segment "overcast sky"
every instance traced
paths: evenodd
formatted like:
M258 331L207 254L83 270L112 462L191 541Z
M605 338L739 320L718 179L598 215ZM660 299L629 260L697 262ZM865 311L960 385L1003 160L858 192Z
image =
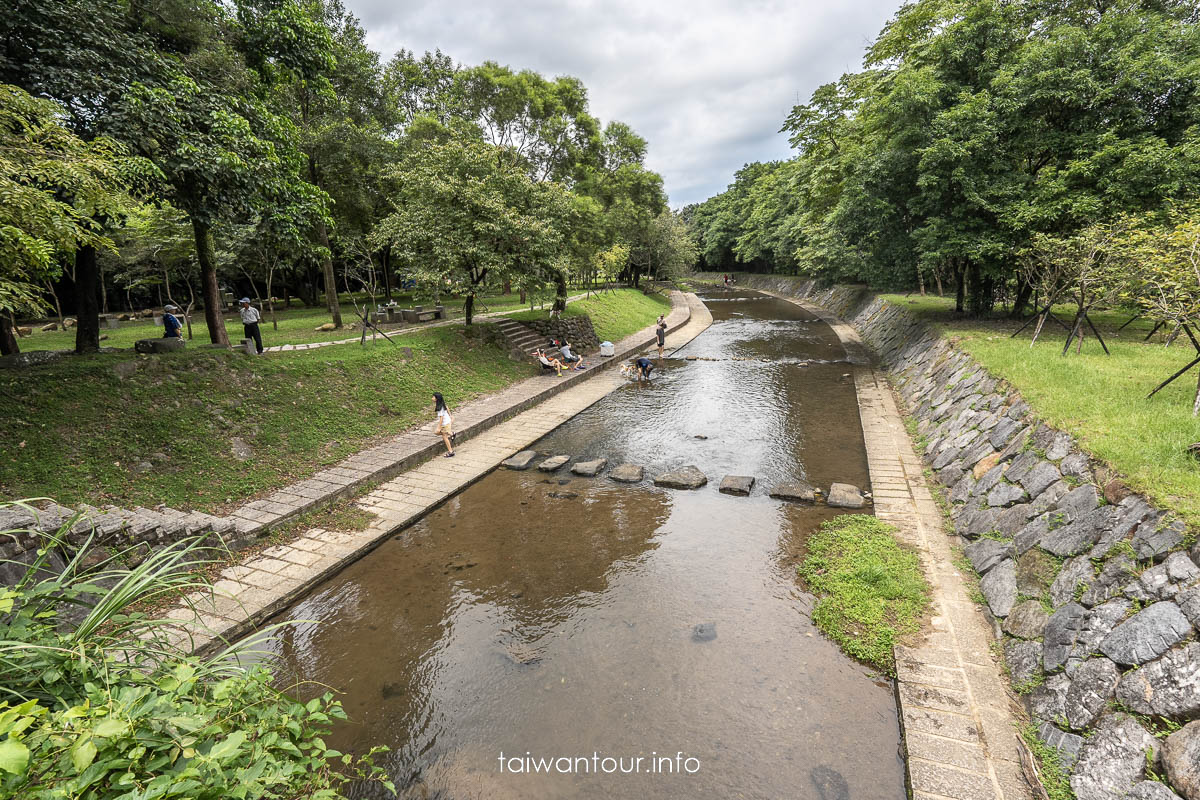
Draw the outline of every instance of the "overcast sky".
M807 101L814 88L860 67L863 50L900 6L900 0L844 0L840 2L753 0L578 0L569 3L534 0L479 2L407 0L345 0L367 29L370 44L388 60L400 47L420 52L439 48L459 63L473 65L490 59L517 69L531 68L549 77L573 74L587 85L592 113L603 122L625 121L649 141L647 165L663 175L673 208L722 192L743 163L789 157L790 149L779 129L794 103Z

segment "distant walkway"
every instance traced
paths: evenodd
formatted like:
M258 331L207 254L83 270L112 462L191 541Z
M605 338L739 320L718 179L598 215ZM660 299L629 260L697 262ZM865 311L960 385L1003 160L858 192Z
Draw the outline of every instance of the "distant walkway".
M365 554L397 530L409 524L510 457L627 381L614 369L616 363L652 345L655 326L649 326L615 344L616 356L601 362L588 356L593 366L586 371L534 377L454 410L459 439L454 460L438 458L445 448L427 424L353 456L307 480L242 507L233 514L240 530L257 534L291 516L354 493L384 475L383 481L357 503L376 517L365 531L346 532L310 529L293 542L272 547L241 564L225 568L212 588L196 592L167 616L179 621L177 637L195 650L204 650L246 635L313 585ZM672 310L667 317L669 346L676 349L711 325L712 315L695 295L672 292Z
M335 345L354 343L362 341L361 330L358 336L342 339L299 344L278 345L264 348L264 353L271 353L297 351L315 349ZM447 326L463 322L462 317L437 321L406 325L402 327L385 331L389 334L403 335L413 330L423 330ZM525 311L521 308L473 315L475 319L500 317ZM588 294L584 293L568 297L566 301L569 304L585 298ZM368 331L368 340L374 340L382 337L374 331Z

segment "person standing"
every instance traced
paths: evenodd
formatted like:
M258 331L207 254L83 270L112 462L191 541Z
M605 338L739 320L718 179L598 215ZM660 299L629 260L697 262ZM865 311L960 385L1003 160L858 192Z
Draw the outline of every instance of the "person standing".
M662 360L663 356L667 326L664 316L660 314L656 327L657 346L659 359Z
M435 391L432 395L434 402L434 408L436 416L436 422L434 434L441 436L447 448L447 452L444 457L453 457L455 453L452 444L455 435L452 430L453 420L442 394Z
M182 338L182 325L179 319L172 313L179 310L177 306L167 304L164 308L163 321L164 331L163 338Z
M249 338L254 340L259 356L264 352L260 328L261 315L257 309L251 305L249 297L243 297L240 301L240 314L244 330L244 338Z

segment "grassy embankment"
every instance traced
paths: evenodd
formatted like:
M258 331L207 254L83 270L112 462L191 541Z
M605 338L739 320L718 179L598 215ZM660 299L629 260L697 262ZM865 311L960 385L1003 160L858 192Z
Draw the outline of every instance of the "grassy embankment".
M893 646L906 635L917 632L928 605L928 589L916 554L896 543L892 527L869 515L843 515L827 521L808 540L808 555L798 569L808 588L819 599L813 611L813 619L818 628L851 656L874 666L891 676L895 674Z
M1106 463L1134 489L1147 494L1159 505L1175 510L1193 527L1200 526L1200 465L1185 449L1200 439L1200 420L1190 415L1198 376L1195 368L1150 399L1145 396L1163 380L1188 363L1196 354L1186 336L1180 335L1171 347L1165 347L1162 331L1149 342L1142 342L1153 325L1141 318L1121 331L1117 330L1132 314L1119 310L1094 313L1092 317L1113 354L1106 356L1092 335L1085 340L1082 354L1061 355L1066 331L1049 321L1036 344L1031 349L1032 326L1015 338L1009 336L1021 324L1004 319L970 320L953 313L953 299L885 294L886 298L930 321L992 372L1015 385L1037 414L1050 425L1071 432L1090 454ZM1069 324L1074 313L1064 307L1058 317Z
M601 341L607 340L615 342L654 323L658 315L670 313L670 301L664 296L655 294L647 295L632 289L622 289L614 292L596 294L568 305L563 317L577 316L585 314L590 316L597 335ZM547 311L525 311L509 315L513 319L520 321L529 321L547 318Z
M401 349L382 341L366 347L351 345L256 358L230 352L197 349L158 356L136 356L126 353L65 358L47 365L0 371L0 497L50 496L63 503L111 503L124 506L158 504L213 511L300 478L376 441L431 417L431 391L442 391L453 406L532 374L532 367L512 362L501 352L453 326L403 334L396 342L412 349L413 359L404 361ZM241 461L233 453L235 437L254 451L249 460Z

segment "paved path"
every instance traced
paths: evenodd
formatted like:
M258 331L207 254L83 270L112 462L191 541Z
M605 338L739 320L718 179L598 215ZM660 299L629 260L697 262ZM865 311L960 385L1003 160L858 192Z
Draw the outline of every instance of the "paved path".
M990 649L994 639L981 611L970 598L961 572L953 563L952 543L958 539L947 534L942 514L925 480L923 460L914 451L893 392L884 375L871 366L869 351L853 328L813 304L776 294L821 316L838 334L852 363L877 518L894 525L901 540L917 551L932 592L931 618L919 642L895 647L899 703L912 800L1030 800L1034 796L1022 770L1017 725L1022 718L1003 681L1000 667Z
M244 636L315 584L363 555L395 533L490 471L501 461L523 449L625 382L617 369L608 368L583 381L586 372L578 374L573 385L553 376L534 378L522 384L568 384L566 388L516 416L493 425L457 446L455 459L428 458L366 494L357 504L376 516L365 531L341 532L313 528L294 541L270 548L246 562L226 568L210 590L197 591L167 616L180 621L174 637L200 652ZM681 304L668 315L669 345L677 349L707 328L713 320L706 307L693 295L676 295ZM471 413L497 413L496 404L510 400L520 403L530 398L529 388L511 390L478 403L491 409L477 408ZM653 326L619 342L617 353L639 352L653 340ZM444 453L444 445L427 431L414 433L422 448ZM398 437L397 447L407 444L406 437ZM373 464L378 455L370 455L366 464Z
M264 353L288 352L322 348L323 347L362 342L361 330L359 335L343 339L297 344L292 344L264 347ZM411 332L463 323L460 317L427 323L407 324L401 327L387 330L388 334L404 335ZM519 308L473 315L473 319L482 319L499 317L522 312L524 308ZM567 304L586 298L587 293L572 296L567 298ZM370 331L367 339L373 342L377 339L384 341L382 337Z

